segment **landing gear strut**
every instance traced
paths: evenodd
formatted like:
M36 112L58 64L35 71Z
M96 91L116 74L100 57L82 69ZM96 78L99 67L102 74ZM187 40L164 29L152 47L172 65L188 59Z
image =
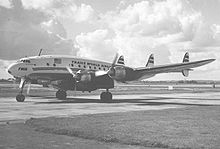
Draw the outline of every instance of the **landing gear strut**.
M60 99L61 100L65 100L67 95L66 91L62 90L58 90L56 93L56 98Z
M22 78L19 86L20 90L19 94L16 96L17 103L18 102L24 102L25 98L25 96L21 93L23 93L23 89L26 82L26 80Z
M100 96L101 101L104 102L111 102L112 100L112 95L108 90L108 88L106 92L102 92Z

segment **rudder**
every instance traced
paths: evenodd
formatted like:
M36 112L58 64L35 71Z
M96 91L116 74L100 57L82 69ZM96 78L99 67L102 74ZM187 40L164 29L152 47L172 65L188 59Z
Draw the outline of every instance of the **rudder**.
M154 66L154 55L152 53L149 57L148 61L146 65L146 67L148 67L149 68Z

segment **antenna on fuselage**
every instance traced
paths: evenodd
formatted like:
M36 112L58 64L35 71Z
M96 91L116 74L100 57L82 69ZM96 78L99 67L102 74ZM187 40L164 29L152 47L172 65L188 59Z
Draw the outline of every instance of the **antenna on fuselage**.
M40 56L42 52L43 49L40 49L38 56Z

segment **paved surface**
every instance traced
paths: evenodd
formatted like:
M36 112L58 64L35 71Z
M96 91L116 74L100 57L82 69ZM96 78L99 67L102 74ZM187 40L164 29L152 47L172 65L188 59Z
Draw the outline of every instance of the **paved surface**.
M80 96L70 97L66 100L58 100L53 97L48 96L44 97L26 97L26 101L22 103L16 102L14 97L8 97L0 98L0 123L5 123L8 121L23 121L30 118L44 117L53 116L70 116L86 114L104 113L121 112L133 111L146 110L161 110L169 108L182 108L188 106L197 106L216 105L220 105L220 92L208 92L204 93L182 93L160 94L149 94L127 95L114 95L114 101L111 103L101 103L98 95L86 96Z

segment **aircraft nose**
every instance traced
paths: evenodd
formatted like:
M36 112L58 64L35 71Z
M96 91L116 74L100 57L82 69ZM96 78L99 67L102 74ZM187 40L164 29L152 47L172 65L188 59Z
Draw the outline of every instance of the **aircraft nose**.
M14 67L15 64L11 64L7 69L7 72L12 75L13 75L13 71Z

